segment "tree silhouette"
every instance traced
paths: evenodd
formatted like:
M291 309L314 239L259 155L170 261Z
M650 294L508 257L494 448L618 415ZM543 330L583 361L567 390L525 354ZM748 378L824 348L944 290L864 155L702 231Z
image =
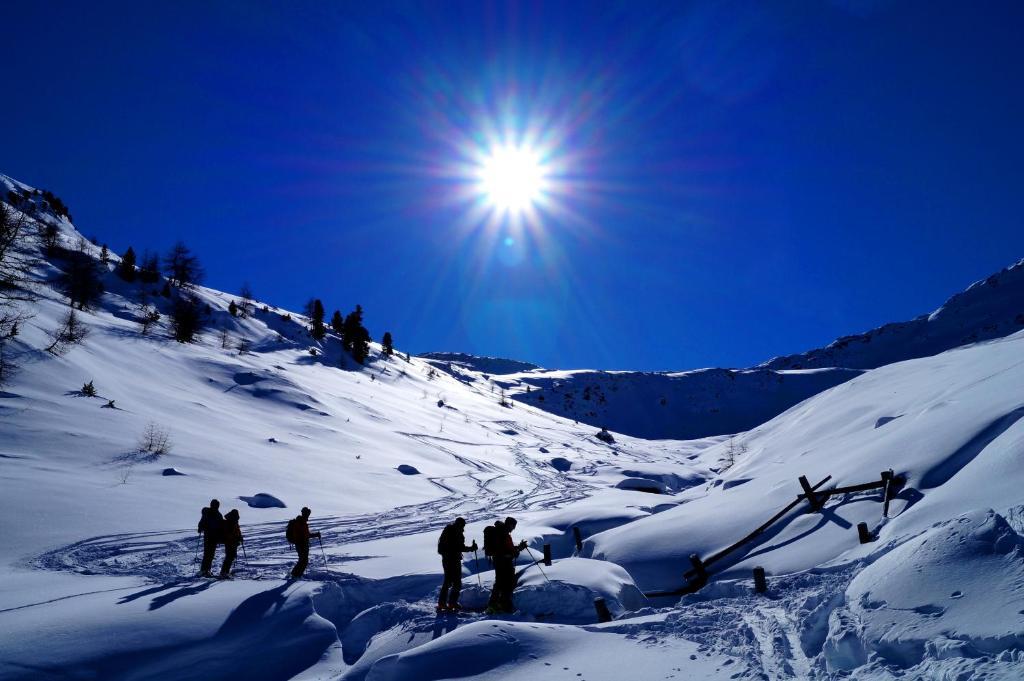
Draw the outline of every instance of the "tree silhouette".
M137 275L136 270L137 259L133 248L129 246L123 255L121 260L116 269L117 274L123 281L131 282L135 280Z
M178 241L167 254L164 259L165 273L172 283L180 287L187 287L200 283L204 274L197 258L182 241Z

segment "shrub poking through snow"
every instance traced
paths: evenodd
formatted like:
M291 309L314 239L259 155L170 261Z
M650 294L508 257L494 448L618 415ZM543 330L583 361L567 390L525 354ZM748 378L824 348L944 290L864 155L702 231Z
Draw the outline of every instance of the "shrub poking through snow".
M51 344L44 349L53 355L61 356L67 353L73 346L83 343L89 334L89 329L81 322L72 308L62 319L61 326L49 333Z
M81 392L84 396L93 397L97 395L97 392L94 386L93 380L82 385Z
M138 448L140 453L148 454L155 457L167 454L171 451L172 446L168 431L157 423L151 421L145 428L139 441Z

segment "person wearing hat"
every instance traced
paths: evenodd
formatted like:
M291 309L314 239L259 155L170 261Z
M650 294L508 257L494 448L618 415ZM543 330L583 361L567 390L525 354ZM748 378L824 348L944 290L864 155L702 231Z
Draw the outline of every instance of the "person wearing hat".
M503 612L508 613L514 612L512 594L516 586L515 562L519 555L527 546L527 542L523 540L518 544L514 544L511 535L517 525L516 518L508 517L501 523L500 536L496 537L497 548L494 557L495 576L493 589L488 605L488 612L493 613Z
M243 541L239 523L239 512L233 509L224 516L224 521L222 531L222 537L225 555L220 573L220 578L230 578L230 573L231 567L237 555L238 547Z
M444 578L439 594L437 608L438 612L459 610L459 597L461 592L462 578L462 555L464 551L476 551L478 547L475 539L471 546L465 546L464 530L466 523L465 518L459 517L444 528L439 538L437 548L438 552L442 557L442 563Z
M299 559L291 572L291 577L296 579L302 576L308 564L309 556L310 538L322 536L320 532L311 533L308 526L308 520L312 511L307 507L303 507L300 515L288 522L287 533L288 540L294 544Z

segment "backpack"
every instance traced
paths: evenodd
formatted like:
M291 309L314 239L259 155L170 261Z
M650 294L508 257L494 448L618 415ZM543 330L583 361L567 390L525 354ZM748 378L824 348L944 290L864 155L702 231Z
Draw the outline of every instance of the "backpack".
M293 544L297 543L299 533L298 526L298 518L294 518L289 520L286 526L286 538L289 543Z
M500 538L504 528L502 521L496 521L493 525L485 527L483 531L483 548L485 556L491 557L497 554L500 550Z
M446 525L439 537L437 545L437 552L441 555L446 555L447 546L450 542L449 536L452 525Z

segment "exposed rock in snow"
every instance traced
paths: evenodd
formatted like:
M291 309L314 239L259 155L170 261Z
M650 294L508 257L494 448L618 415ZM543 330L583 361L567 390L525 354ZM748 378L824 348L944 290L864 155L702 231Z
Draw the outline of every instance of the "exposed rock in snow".
M275 496L267 493L257 493L252 496L240 496L239 499L245 502L252 508L286 508L286 504Z

